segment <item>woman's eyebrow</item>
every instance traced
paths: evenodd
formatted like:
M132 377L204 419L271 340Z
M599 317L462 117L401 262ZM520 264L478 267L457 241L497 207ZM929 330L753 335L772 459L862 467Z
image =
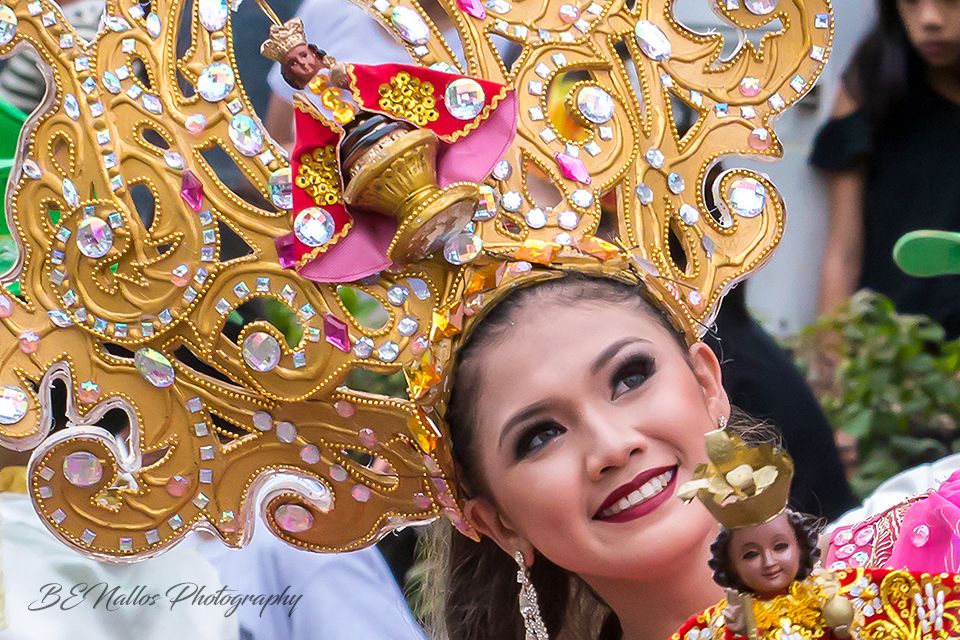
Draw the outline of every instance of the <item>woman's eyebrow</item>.
M599 372L602 367L611 359L624 348L632 344L640 342L651 344L653 343L649 340L637 337L628 337L615 342L605 349L595 361L590 368L591 374L595 374Z
M504 441L509 432L513 430L519 425L531 417L543 411L547 405L547 401L541 401L530 405L522 409L509 418L506 423L500 434L498 448L502 447Z

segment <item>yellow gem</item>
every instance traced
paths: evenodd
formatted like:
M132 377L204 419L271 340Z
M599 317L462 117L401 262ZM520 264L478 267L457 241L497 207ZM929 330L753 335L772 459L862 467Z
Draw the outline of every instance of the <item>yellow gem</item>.
M586 236L577 242L577 247L581 252L592 256L602 261L607 261L615 258L619 256L620 252L617 246L594 236Z
M513 257L516 259L540 264L549 265L560 251L560 245L554 243L537 240L526 240L514 253Z
M418 407L415 414L408 419L408 428L422 451L429 454L434 452L442 435L436 425L432 422L423 409Z
M407 380L408 388L408 394L411 400L415 401L422 398L434 387L442 380L439 370L435 366L431 352L425 351L417 368L415 369L404 369L404 373Z
M445 313L437 312L433 312L433 327L431 331L431 341L434 342L442 338L449 338L458 334L462 330L463 314L462 305L458 305Z
M474 271L471 276L469 283L464 292L465 296L494 288L499 285L506 267L506 263L495 263Z

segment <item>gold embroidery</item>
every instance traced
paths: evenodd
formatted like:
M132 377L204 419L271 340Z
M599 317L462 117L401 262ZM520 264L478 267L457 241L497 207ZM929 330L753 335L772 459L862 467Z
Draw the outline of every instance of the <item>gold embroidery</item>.
M880 586L880 594L884 616L880 619L865 624L859 635L865 640L944 640L954 636L950 631L956 629L960 612L960 600L951 597L957 582L957 576L945 574L936 575L922 574L919 580L906 571L892 571L884 578Z
M391 78L389 83L382 84L379 88L379 106L384 112L404 119L421 127L439 118L439 113L436 109L436 101L433 84L429 82L422 82L406 72L400 72Z
M320 96L320 100L323 106L331 110L336 121L342 124L346 124L352 121L356 115L358 111L357 107L343 99L344 90L340 88L329 85L329 78L325 75L319 74L310 81L308 86L311 91Z
M299 159L300 163L296 178L296 186L306 191L318 206L331 205L341 202L341 191L339 170L335 147L331 146L319 148L310 153L303 153Z
M773 638L784 632L795 634L797 639L801 638L805 640L822 637L826 626L822 619L821 610L822 606L820 588L808 582L793 582L788 594L767 600L754 600L754 612L757 628L765 631L763 638Z

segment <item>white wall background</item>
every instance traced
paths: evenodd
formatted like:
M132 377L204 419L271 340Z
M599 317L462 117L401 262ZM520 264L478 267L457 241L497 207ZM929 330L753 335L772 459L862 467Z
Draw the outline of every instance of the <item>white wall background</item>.
M859 40L873 22L875 0L833 0L836 21L834 51L816 90L784 115L775 127L785 149L784 159L774 163L741 163L770 175L784 197L787 208L787 224L783 240L772 260L748 281L747 301L755 316L775 335L790 335L814 319L818 277L827 224L826 197L822 183L806 164L812 140L818 128L829 117L841 73ZM696 31L718 30L726 34L729 42L736 42L735 33L710 10L713 0L678 0L675 9L677 19Z

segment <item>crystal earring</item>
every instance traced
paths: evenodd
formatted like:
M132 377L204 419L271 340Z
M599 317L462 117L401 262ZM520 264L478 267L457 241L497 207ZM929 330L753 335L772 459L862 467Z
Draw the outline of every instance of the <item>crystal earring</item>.
M728 421L728 418L725 416L720 416L718 423L719 429L722 430L726 429Z
M519 596L519 605L526 632L526 640L549 640L547 629L541 617L536 590L530 579L529 574L526 568L523 554L520 550L514 553L514 558L518 565L517 582L521 585Z

